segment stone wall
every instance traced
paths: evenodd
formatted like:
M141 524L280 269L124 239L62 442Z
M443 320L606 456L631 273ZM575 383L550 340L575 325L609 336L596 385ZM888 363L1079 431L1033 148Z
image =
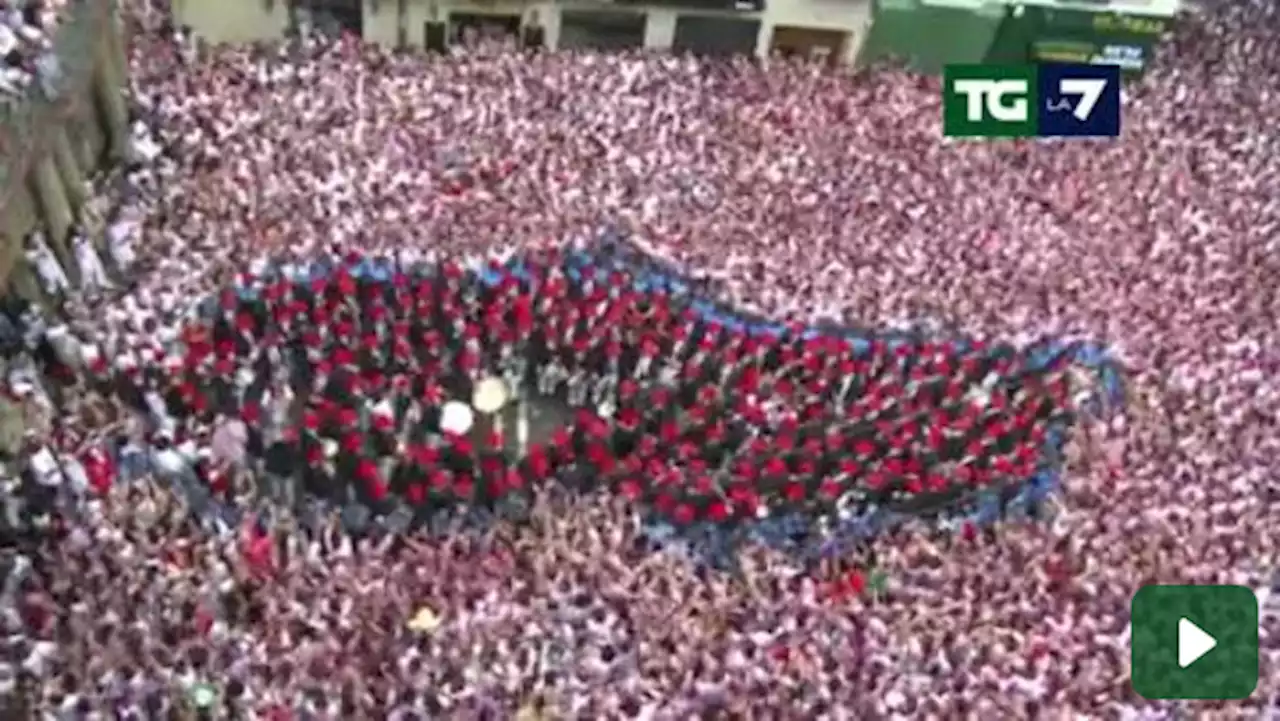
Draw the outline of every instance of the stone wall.
M129 119L124 93L127 74L126 38L113 0L84 0L70 4L70 14L53 34L58 60L58 77L51 82L34 82L26 99L0 110L0 281L5 292L11 291L35 301L39 296L35 279L23 253L23 239L34 230L42 231L73 281L79 276L67 244L68 231L88 198L86 180L126 157L129 141Z

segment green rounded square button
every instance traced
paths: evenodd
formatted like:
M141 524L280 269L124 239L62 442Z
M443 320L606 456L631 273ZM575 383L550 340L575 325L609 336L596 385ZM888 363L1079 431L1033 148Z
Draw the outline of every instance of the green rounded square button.
M1241 699L1250 696L1257 686L1259 674L1259 610L1256 596L1249 588L1238 586L1151 585L1140 588L1131 603L1131 642L1132 686L1138 694L1149 699Z

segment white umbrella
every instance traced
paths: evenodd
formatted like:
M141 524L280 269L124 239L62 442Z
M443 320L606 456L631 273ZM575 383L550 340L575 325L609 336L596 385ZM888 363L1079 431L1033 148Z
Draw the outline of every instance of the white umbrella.
M443 431L458 435L466 434L471 428L474 422L474 414L471 408L464 403L455 400L447 402L443 407L440 424Z
M504 406L509 396L508 389L505 382L501 378L495 377L487 377L478 383L473 394L472 404L479 412L488 414L496 412Z

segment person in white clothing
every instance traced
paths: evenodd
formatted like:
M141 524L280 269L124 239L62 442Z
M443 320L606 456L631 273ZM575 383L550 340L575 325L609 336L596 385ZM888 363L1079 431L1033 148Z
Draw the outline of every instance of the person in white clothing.
M5 62L0 64L0 93L13 97L20 96L25 90L30 80L30 75L23 70L19 65ZM0 59L6 59L19 53L21 44L18 36L12 28L0 22Z
M109 225L107 231L107 251L111 260L119 271L127 273L136 261L136 255L133 236L137 228L136 223L123 219L119 219Z
M150 130L142 120L137 120L132 127L132 149L135 158L144 163L150 163L163 153L163 147L155 141Z
M81 232L76 232L73 237L73 249L81 275L81 285L84 291L91 293L101 292L113 286L106 272L105 266L93 245L91 240Z
M25 255L28 262L35 268L43 290L51 296L58 297L67 294L71 289L71 284L59 260L45 240L43 234L37 231L27 238Z
M47 330L45 335L53 349L59 361L71 368L78 369L83 367L85 361L80 340L70 329L66 324L58 323Z
M29 430L27 435L30 451L28 458L28 467L36 487L28 499L37 515L43 515L51 510L58 491L65 483L65 477L56 454L47 444L40 443L35 432Z

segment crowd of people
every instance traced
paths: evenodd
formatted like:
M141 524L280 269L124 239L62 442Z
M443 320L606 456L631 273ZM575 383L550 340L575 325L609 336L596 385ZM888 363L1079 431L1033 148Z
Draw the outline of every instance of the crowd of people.
M4 0L0 5L0 98L8 104L26 99L26 91L38 77L50 79L56 74L57 60L53 53L52 40L58 24L65 13L68 0Z
M1253 587L1267 610L1278 559L1276 334L1277 122L1268 110L1280 64L1275 4L1252 1L1188 16L1149 76L1126 89L1125 135L1117 141L944 143L937 81L885 67L856 73L811 64L642 53L527 52L481 47L437 55L393 53L349 39L190 51L151 14L130 33L130 99L154 151L99 190L111 208L81 234L94 286L33 260L53 307L7 312L5 400L23 419L8 449L0 689L12 718L642 718L1175 717L1177 704L1139 699L1128 686L1128 599L1145 583L1232 583ZM1067 426L1061 487L1042 513L957 526L911 519L837 552L802 557L748 535L728 549L733 564L710 567L679 531L655 545L654 533L796 504L821 517L847 495L863 507L971 486L1011 487L1045 461L1041 437ZM439 407L488 372L569 407L571 422L547 441L515 454L502 439L453 437L439 425ZM697 296L778 323L783 331L756 335L695 313L689 296L643 287L636 269L575 262L608 228L694 281ZM1102 342L1125 368L1125 401L1093 414L1076 402L1083 380L1070 365L1030 366L1030 353L1044 340ZM1264 612L1262 681L1251 699L1190 708L1204 717L1257 718L1275 703L1280 626ZM870 328L867 347L804 328ZM875 343L876 334L909 334L909 344Z
M548 250L508 269L495 261L484 279L451 261L402 269L343 258L327 274L277 279L264 286L227 288L220 312L183 330L185 355L165 357L158 378L134 379L138 359L122 354L125 374L105 374L142 414L153 412L143 397L149 386L168 400L162 431L190 435L223 416L245 424L252 455L276 458L280 479L300 477L308 497L340 503L354 492L363 507L388 510L394 499L406 499L426 515L443 502L494 503L552 479L581 478L571 486L607 485L683 524L767 515L771 505L828 513L899 504L974 488L1014 486L1033 475L1052 423L1064 421L1068 389L1065 354L1054 367L1036 368L1011 346L957 348L955 343L871 341L861 353L840 336L756 333L697 318L686 298L636 290L631 273L592 266L590 254L573 260ZM469 429L449 426L446 401L471 398L490 377L540 403L561 402L572 414L547 442L511 448L497 428L476 441Z

